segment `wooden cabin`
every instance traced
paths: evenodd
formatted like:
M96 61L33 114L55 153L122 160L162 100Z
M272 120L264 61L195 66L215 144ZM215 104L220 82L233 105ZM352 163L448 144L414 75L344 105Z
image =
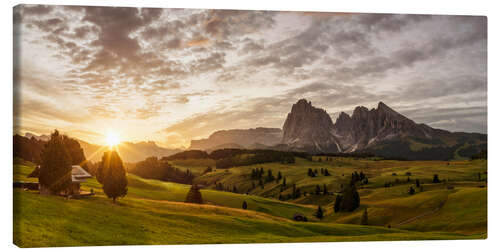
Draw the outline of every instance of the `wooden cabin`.
M85 182L87 178L91 178L92 176L80 166L78 165L74 165L72 166L71 177L71 185L65 190L61 191L60 195L68 196L71 195L76 195L80 194L80 183ZM40 194L51 194L51 192L47 187L43 185L39 185L39 188ZM28 175L28 177L32 177L39 178L40 166L37 166L33 172Z

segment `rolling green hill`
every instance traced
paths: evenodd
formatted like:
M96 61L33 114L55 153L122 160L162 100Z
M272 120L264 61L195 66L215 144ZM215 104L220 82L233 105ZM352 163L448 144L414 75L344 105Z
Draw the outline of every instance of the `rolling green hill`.
M306 203L314 203L314 196L305 196L312 201L292 200L285 202L263 197L274 192L274 183L268 183L263 190L253 190L249 195L203 189L202 194L206 204L200 205L183 203L190 186L145 179L129 174L129 191L127 196L116 204L104 196L99 183L93 178L81 186L83 190L95 189L96 195L78 200L52 196L43 196L34 191L14 189L14 244L23 247L99 245L227 243L346 241L378 240L457 239L486 237L486 188L481 188L471 179L476 178L474 173L486 169L486 161L462 162L452 162L452 168L442 162L384 162L347 159L340 159L336 162L310 162L297 160L295 165L263 164L264 169L271 168L275 174L279 170L292 182L305 189L320 183L327 183L334 190L354 169L366 171L373 181L360 190L361 208L351 213L332 213L330 198L322 197L327 216L320 222L312 216L317 206ZM456 179L454 189L449 189L440 184L424 183L424 192L409 197L404 191L407 184L386 188L379 186L396 171L398 177L409 171L425 180L432 177L433 172L425 171L430 164L444 178ZM216 171L199 177L199 181L213 180L251 185L244 175L257 165ZM37 181L25 177L32 171L33 166L16 164L14 168L14 181ZM332 176L307 178L307 167L328 167ZM370 227L357 225L364 207L368 207ZM311 222L295 222L290 219L294 213L304 213ZM367 164L379 170L372 173L366 170ZM243 201L248 202L248 210L240 209ZM479 198L480 202L469 202ZM391 224L393 228L387 228L386 224Z

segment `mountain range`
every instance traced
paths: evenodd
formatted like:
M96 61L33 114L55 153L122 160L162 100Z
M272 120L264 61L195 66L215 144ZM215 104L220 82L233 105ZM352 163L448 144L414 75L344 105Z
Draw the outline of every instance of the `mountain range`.
M135 143L131 142L124 142L120 143L119 151L124 162L136 162L141 161L148 157L155 156L160 157L169 156L182 151L181 149L170 149L161 147L151 140L147 142L139 142ZM24 159L36 162L39 161L39 156L45 142L50 139L50 135L40 135L40 136L30 133L25 133L25 136L17 135L14 136L14 155ZM100 161L102 156L104 146L90 143L76 138L84 152L86 159L95 162Z
M386 157L414 160L445 160L470 157L479 153L487 148L487 135L477 133L451 132L445 130L433 128L425 124L418 124L394 110L382 102L379 102L377 108L369 109L360 105L355 108L351 116L344 112L340 113L334 124L326 110L312 106L310 101L302 99L293 105L286 118L282 129L276 128L262 128L243 130L225 130L216 132L206 139L191 141L191 148L206 150L217 148L224 148L223 145L237 145L242 148L263 148L285 150L305 151L311 153L371 153Z
M369 109L360 105L354 109L351 115L341 112L334 123L326 110L314 106L305 99L299 99L292 107L285 120L282 128L268 128L260 127L249 129L240 129L222 130L212 133L208 138L191 141L190 150L202 150L210 152L218 149L231 148L254 149L269 149L287 151L302 151L315 154L340 153L369 153L388 158L394 158L412 160L444 160L469 158L487 150L487 135L476 133L454 132L433 128L425 124L419 124L399 113L382 102L379 102L377 108ZM179 149L169 149L158 146L154 141L136 143L128 142L121 142L120 153L125 162L137 162L151 156L164 157L183 151ZM14 135L14 154L27 159L37 159L44 144L50 137L46 135L37 135L27 132L24 136ZM101 146L77 139L81 146L87 159L93 161L99 161L102 155Z

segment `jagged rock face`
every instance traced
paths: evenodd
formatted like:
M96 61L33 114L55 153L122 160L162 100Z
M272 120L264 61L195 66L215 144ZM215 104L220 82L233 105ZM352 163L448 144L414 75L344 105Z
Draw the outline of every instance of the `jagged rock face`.
M302 99L292 106L292 110L288 115L283 128L283 136L282 143L287 145L292 149L299 149L315 152L350 152L359 151L375 145L379 142L395 138L402 139L400 138L412 137L432 139L437 131L423 124L417 124L411 120L400 114L381 102L376 109L371 109L361 106L356 107L351 116L343 112L341 112L334 125L329 115L325 110L313 106L306 100Z
M302 99L292 106L292 110L287 117L283 127L283 136L282 143L288 145L293 149L303 149L324 152L338 152L339 148L335 137L333 134L334 125L330 117L326 111L312 106L311 103L304 99Z
M376 109L369 110L365 107L360 106L355 108L352 117L342 112L334 126L335 134L342 146L342 150L346 152L351 152L364 149L381 141L397 137L403 138L410 136L429 139L433 137L434 129L422 124L418 124L398 113L380 101Z
M252 148L256 143L268 146L274 145L280 143L282 135L282 130L278 128L266 128L260 127L253 129L241 129L225 130L217 131L212 134L207 139L193 140L192 139L190 149L207 150L217 148L221 145L237 144L243 147L248 148Z

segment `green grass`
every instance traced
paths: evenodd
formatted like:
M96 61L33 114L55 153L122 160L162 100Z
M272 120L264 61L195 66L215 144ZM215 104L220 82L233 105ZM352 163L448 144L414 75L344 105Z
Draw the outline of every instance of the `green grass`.
M339 157L335 162L310 162L300 159L293 166L274 163L220 170L198 177L195 181L211 183L215 181L230 185L237 185L239 190L252 186L249 178L252 168L272 169L275 176L279 170L286 177L290 187L293 182L304 191L313 190L316 184L327 184L332 191L347 181L353 171L362 171L369 176L370 183L358 191L361 197L361 207L351 213L333 213L333 196L309 196L283 203L273 198L279 191L279 185L273 182L266 184L264 189L250 190L249 195L203 189L204 205L187 204L183 202L189 189L188 185L149 180L128 174L129 188L127 196L114 205L103 193L100 184L93 178L82 185L82 190L94 189L96 196L76 200L53 196L43 196L34 191L14 190L14 244L23 247L101 245L172 244L279 242L355 241L378 240L469 239L486 238L486 194L485 181L477 181L477 173L486 171L486 161L437 162L412 162L357 160ZM412 172L411 178L420 178L424 183L424 191L411 196L406 191L412 183L404 182L391 188L383 188L383 182L397 178L406 179L405 172ZM35 167L16 164L14 170L14 181L37 181L37 179L26 177ZM333 176L306 177L309 168L327 168ZM325 208L325 217L320 223L313 216L317 202ZM297 212L305 214L311 221L306 223L295 222L289 219ZM358 226L364 208L368 208L369 226ZM433 173L438 173L441 179L451 179L448 183L430 184ZM240 209L243 201L248 202L248 210ZM397 224L422 215L427 215L403 224ZM185 167L195 166L194 162L184 163ZM453 189L446 188L453 184Z
M117 204L112 204L110 200L100 195L80 200L67 200L61 197L43 196L33 192L14 190L14 243L21 247L71 246L90 245L121 245L229 243L276 242L352 241L365 240L450 239L476 238L480 235L467 236L445 233L424 233L378 227L347 225L323 223L298 223L256 212L206 205L196 205L181 203L130 198L123 199Z

